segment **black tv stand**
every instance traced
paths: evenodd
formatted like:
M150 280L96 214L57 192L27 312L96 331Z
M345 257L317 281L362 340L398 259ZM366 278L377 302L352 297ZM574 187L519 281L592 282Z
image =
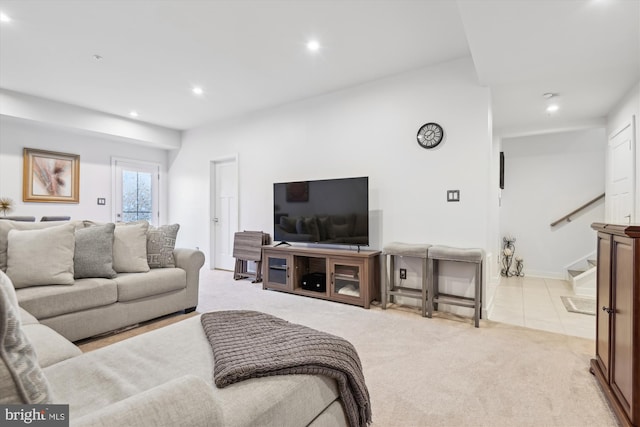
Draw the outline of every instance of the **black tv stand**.
M291 246L291 244L289 244L289 243L285 241L282 241L277 244L273 246L275 247L284 246Z

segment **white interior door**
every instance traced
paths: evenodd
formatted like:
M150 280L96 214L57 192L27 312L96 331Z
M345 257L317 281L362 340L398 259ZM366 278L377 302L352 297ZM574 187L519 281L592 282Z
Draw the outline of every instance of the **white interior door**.
M609 181L609 205L607 211L609 215L608 222L624 224L632 223L635 219L634 208L635 157L632 121L616 132L609 137L608 151L610 163Z
M234 234L238 229L238 206L237 161L235 157L220 160L212 161L210 174L211 182L210 188L212 189L210 210L211 214L210 223L211 234L210 239L211 245L210 252L213 256L213 264L209 267L217 269L233 270L235 262L233 255L233 244Z

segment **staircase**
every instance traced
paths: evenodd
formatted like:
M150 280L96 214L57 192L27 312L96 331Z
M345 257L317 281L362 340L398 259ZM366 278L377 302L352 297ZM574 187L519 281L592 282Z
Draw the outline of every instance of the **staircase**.
M596 260L588 258L573 264L567 269L569 281L572 285L573 290L576 295L592 297L596 297Z

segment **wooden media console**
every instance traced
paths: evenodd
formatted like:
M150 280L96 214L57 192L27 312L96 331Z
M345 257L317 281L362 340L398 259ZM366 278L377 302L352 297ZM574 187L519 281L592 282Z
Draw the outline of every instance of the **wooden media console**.
M292 246L286 247L263 246L262 263L263 275L263 288L361 306L369 309L371 301L380 299L380 251L355 251L340 249L330 249Z

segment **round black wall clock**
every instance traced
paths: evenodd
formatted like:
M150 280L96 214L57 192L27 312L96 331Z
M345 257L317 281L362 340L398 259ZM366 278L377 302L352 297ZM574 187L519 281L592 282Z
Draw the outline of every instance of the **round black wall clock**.
M421 126L417 134L417 141L420 146L426 149L431 149L436 147L443 140L444 134L443 128L439 124L435 123L428 123Z

